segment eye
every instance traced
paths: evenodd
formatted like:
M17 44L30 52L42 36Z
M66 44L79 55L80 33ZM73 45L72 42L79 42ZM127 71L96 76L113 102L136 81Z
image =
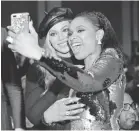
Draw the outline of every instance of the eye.
M80 29L76 32L80 33L84 31L84 29Z
M58 34L56 33L52 32L54 33L50 33L50 36L56 36Z
M67 28L63 29L63 32L68 32L69 30L70 29Z

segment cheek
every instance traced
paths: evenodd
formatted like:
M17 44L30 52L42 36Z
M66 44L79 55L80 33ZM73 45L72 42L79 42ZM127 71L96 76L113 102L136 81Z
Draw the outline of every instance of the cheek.
M87 48L88 53L91 53L95 51L96 50L96 46L97 46L96 42L94 38L90 36L89 36L85 39L84 44L86 50Z
M51 43L53 47L57 47L58 39L57 37L54 37L50 39L50 43Z
M126 117L125 118L126 114L127 113L123 112L120 114L120 121L123 122L125 121Z
M64 38L68 38L68 32L64 32L63 34Z

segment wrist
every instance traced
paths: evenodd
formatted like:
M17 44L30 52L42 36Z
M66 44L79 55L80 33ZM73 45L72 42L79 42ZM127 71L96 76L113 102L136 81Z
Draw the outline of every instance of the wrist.
M48 117L46 112L44 112L43 117L43 121L48 124L51 124L53 121L48 118L50 117Z
M55 126L55 123L49 120L46 116L47 115L43 115L42 120L41 120L44 125L47 126ZM45 114L45 113L44 112L44 114Z
M40 60L42 57L43 56L45 55L45 49L41 48L40 47L38 51L38 55L36 59L36 60Z

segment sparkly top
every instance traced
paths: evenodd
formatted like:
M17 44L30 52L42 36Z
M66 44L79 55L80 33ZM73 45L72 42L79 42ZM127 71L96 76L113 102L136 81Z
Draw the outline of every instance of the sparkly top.
M123 106L123 100L125 85L125 77L123 69L123 62L119 57L114 49L109 48L104 51L96 61L88 70L82 70L77 67L73 65L63 61L59 62L53 59L50 60L46 58L42 58L40 64L46 68L55 76L61 81L67 85L74 90L72 96L76 96L81 98L81 103L85 103L86 107L84 112L80 114L81 118L82 119L78 120L71 121L70 126L69 125L65 126L65 129L69 129L69 128L73 130L91 130L95 129L96 130L107 129L112 130L110 129L115 129L115 130L119 129L117 122L117 118Z

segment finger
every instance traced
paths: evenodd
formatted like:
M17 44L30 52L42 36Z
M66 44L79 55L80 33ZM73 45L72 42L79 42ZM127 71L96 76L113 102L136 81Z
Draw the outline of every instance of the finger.
M9 30L8 32L8 36L12 37L13 38L17 37L15 36L17 35L13 32Z
M15 50L15 46L11 44L9 44L8 47L9 48L12 50Z
M29 29L30 33L36 35L34 36L38 36L36 32L34 27L33 26L33 22L32 19L29 23Z
M85 68L84 67L83 65L74 65L77 67L81 69Z
M12 37L11 36L7 36L6 41L7 41L12 44L13 44L13 40L14 41Z
M84 109L75 109L77 110L66 111L65 115L70 116L71 115L75 115L80 113L84 111Z
M67 110L71 110L84 107L86 105L84 104L80 103L82 104L75 104L69 105L67 106Z
M23 25L24 28L22 28L24 29L19 32L29 32L29 25L26 21Z
M80 119L80 116L65 116L64 115L63 120L73 120Z
M68 105L69 104L76 102L77 102L81 99L77 97L73 97L75 98L66 98L68 99L64 100L64 104Z
M12 32L15 33L16 33L13 28L12 26L7 26L7 29Z

